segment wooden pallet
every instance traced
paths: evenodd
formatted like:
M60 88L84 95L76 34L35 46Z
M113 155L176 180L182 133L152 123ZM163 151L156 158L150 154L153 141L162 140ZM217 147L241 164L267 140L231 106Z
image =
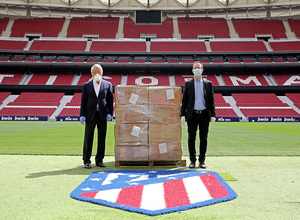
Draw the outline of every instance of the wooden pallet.
M181 160L167 161L157 161L153 160L145 161L115 161L115 166L118 167L186 167L186 159L182 158Z

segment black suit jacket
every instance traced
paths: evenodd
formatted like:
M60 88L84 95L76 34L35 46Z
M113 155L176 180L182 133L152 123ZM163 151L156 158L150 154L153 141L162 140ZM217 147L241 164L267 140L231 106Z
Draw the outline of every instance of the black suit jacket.
M80 116L84 116L86 117L86 121L93 121L96 115L97 111L97 102L99 105L99 112L100 120L102 121L106 121L106 118L107 114L113 115L113 93L112 84L106 80L102 80L98 97L96 96L93 84L93 80L90 80L90 81L83 84L81 101Z
M181 116L185 116L187 120L191 118L192 116L193 111L195 102L194 78L190 80L185 82L185 86L184 88L182 101L181 112ZM203 79L203 82L204 96L206 108L209 112L209 116L212 117L216 117L215 109L214 96L212 82L206 79Z

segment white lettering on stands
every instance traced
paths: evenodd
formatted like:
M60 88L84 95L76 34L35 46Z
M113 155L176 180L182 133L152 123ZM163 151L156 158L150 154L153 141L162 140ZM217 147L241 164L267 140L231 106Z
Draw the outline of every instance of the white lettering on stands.
M250 83L252 80L256 85L260 86L262 85L258 80L256 76L250 76L246 79L244 80L236 76L229 76L229 77L231 80L234 86L238 86L241 85L237 82L240 82L245 85L251 84Z
M283 85L292 85L292 84L296 85L300 85L300 76L298 75L294 75L290 77Z
M1 83L5 76L6 77L14 77L14 75L10 75L0 74L0 85Z
M141 76L135 79L135 84L138 85L158 85L158 79L152 76ZM146 79L150 79L151 82L149 83L143 83L143 79L144 80Z

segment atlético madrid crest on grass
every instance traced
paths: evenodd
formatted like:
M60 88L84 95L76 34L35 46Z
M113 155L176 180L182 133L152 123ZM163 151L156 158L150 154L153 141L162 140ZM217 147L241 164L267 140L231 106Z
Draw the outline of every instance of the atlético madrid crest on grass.
M71 193L71 197L80 200L95 203L106 206L144 214L151 215L156 215L180 211L209 205L234 199L238 196L229 186L218 173L209 171L164 170L148 171L141 171L123 170L121 171L102 171L93 173Z

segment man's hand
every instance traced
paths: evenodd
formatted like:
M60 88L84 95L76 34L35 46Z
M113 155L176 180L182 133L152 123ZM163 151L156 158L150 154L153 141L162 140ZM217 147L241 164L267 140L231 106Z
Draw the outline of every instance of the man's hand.
M180 123L181 121L181 125L184 125L185 123L185 116L182 116L181 119Z
M80 119L80 123L84 125L85 121L85 117L83 116L81 116Z
M107 114L106 121L112 121L112 116L109 114Z
M216 119L215 117L211 117L211 123L213 123L217 120Z

